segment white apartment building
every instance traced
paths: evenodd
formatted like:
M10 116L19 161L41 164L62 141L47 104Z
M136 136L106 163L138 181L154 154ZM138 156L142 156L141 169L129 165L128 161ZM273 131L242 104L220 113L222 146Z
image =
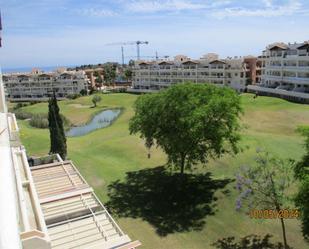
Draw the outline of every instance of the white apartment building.
M255 82L255 77L253 80L251 76L251 71L256 70L255 66L252 70L249 62L257 59L253 57L239 57L220 59L218 55L213 53L210 53L205 55L198 60L193 60L183 55L174 56L174 60L148 61L137 61L133 69L133 74L132 89L129 91L146 91L153 91L163 89L173 84L181 83L189 81L195 83L212 83L221 86L229 86L239 91L244 91L247 85Z
M70 248L89 249L133 249L140 245L140 241L133 241L123 232L97 197L94 192L76 168L72 161L64 161L57 155L47 162L40 160L40 164L32 163L30 168L25 149L19 140L19 130L14 114L7 112L3 83L0 76L0 197L0 249L66 249Z
M278 42L276 43L270 44L259 58L262 63L262 72L260 84L254 86L252 85L248 86L248 91L258 93L264 95L276 96L298 102L309 103L309 40L302 43L287 44Z
M9 100L16 101L37 101L46 100L55 92L58 99L62 99L71 94L78 94L83 89L87 90L89 81L84 71L70 71L60 70L53 72L45 73L38 70L34 70L30 73L21 73L3 74L3 80L6 91L7 97Z

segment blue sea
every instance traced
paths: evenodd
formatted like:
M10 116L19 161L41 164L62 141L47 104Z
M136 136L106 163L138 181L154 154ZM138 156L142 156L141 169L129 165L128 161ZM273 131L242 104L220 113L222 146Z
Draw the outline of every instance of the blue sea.
M8 73L21 72L25 73L26 72L32 72L30 71L34 68L38 68L45 72L49 72L53 71L58 68L61 67L66 67L64 68L72 67L76 67L72 65L67 65L65 66L44 66L42 67L38 66L28 67L10 68L2 68L2 73Z

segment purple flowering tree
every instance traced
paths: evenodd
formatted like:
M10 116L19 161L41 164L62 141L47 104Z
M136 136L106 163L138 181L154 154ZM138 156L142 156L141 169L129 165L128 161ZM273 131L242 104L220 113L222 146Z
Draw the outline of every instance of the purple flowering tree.
M250 166L242 167L236 175L236 188L239 194L236 203L236 210L239 211L246 207L247 211L258 210L273 210L277 215L275 216L280 219L282 230L284 246L288 249L284 219L285 218L277 214L290 207L292 199L289 196L288 191L290 186L292 173L292 166L293 162L289 160L282 160L270 155L269 153L257 150L257 155L255 159L255 164Z

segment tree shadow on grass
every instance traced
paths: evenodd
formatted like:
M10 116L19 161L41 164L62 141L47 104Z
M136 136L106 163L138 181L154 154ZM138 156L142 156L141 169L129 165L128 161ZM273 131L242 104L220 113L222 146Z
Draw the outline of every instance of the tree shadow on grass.
M124 182L116 181L108 186L108 194L110 201L106 204L112 212L120 217L140 218L148 222L156 228L157 233L161 236L165 236L171 233L202 229L205 223L205 216L214 214L214 209L216 201L214 194L216 190L224 188L231 181L230 179L218 180L212 179L210 173L202 174L186 174L182 176L176 173L172 174L162 166L151 169L145 169L133 172L128 172Z
M278 242L271 242L270 240L272 236L273 235L267 234L263 237L256 235L252 234L244 237L239 240L240 241L235 241L235 237L230 237L222 238L218 240L214 243L212 245L214 246L218 249L285 249L284 245L282 243ZM292 247L288 247L288 249L293 249Z

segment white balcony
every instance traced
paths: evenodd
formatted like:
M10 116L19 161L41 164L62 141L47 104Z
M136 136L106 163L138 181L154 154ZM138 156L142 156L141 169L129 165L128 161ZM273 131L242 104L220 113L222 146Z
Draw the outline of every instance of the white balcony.
M301 66L295 67L298 69L296 70L303 71L309 72L309 64L306 66Z
M305 50L299 50L298 53L299 56L306 57L304 56L309 57L309 53Z
M267 80L267 79L272 80L281 81L283 77L282 76L268 75L262 75L261 78Z
M281 68L285 71L298 71L300 68L296 66L285 66Z
M269 65L265 68L270 69L278 70L282 68L282 66L280 65Z
M8 115L8 122L9 130L10 140L13 141L18 141L19 139L19 130L16 119L15 114L10 113L6 114Z
M15 170L16 182L17 189L19 210L20 223L20 235L22 240L23 248L31 249L36 245L40 245L40 248L45 249L50 249L50 239L47 230L43 215L30 171L24 148L17 147L12 149L14 170Z
M307 84L305 85L309 84L309 78L292 77L283 77L284 82L285 81L292 82L298 84Z

